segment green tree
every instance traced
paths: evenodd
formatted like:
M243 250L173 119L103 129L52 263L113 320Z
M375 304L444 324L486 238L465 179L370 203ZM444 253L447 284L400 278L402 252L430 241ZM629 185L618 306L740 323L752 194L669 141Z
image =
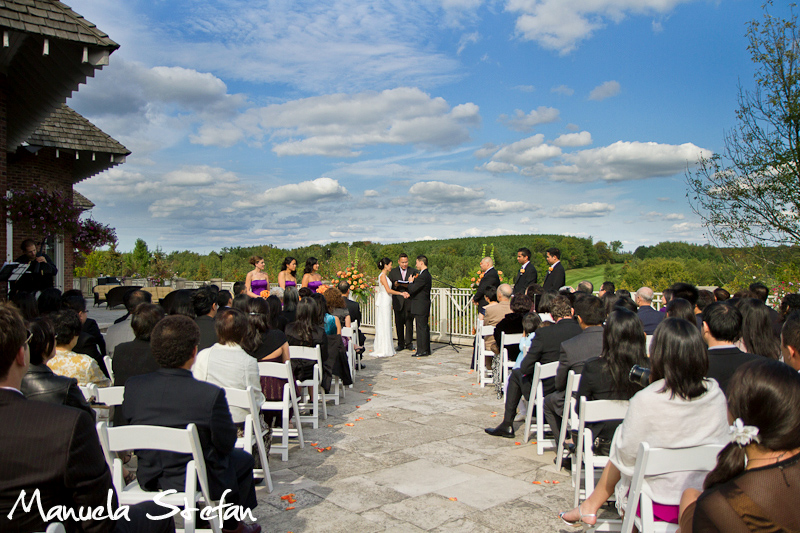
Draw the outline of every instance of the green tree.
M763 19L751 21L747 28L748 50L755 65L755 89L749 90L739 86L737 118L737 126L725 134L723 152L701 160L695 172L687 175L688 191L687 196L693 208L701 217L709 236L727 245L751 247L765 243L800 243L800 48L798 44L797 17L794 3L789 8L790 16L786 20L769 14L773 2L769 1L764 6Z

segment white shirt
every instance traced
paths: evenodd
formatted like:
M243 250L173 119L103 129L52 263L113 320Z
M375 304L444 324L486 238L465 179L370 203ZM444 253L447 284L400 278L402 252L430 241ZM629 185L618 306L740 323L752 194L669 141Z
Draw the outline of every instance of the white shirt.
M245 390L250 385L257 391L257 404L263 403L264 399L261 389L258 367L256 359L247 354L239 345L224 345L218 343L199 352L192 368L193 375L196 379L215 384L219 386ZM244 421L248 412L242 408L230 407L234 423L240 423Z

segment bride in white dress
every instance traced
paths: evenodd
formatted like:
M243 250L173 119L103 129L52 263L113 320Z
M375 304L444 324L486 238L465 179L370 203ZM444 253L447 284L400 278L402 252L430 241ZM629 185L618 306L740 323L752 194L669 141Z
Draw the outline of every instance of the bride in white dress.
M403 293L391 289L388 280L388 274L392 268L392 261L388 258L384 258L378 262L378 267L381 271L378 280L378 284L375 297L376 308L375 325L375 336L372 353L370 355L374 357L389 357L395 354L392 331L392 299L391 295L402 295Z

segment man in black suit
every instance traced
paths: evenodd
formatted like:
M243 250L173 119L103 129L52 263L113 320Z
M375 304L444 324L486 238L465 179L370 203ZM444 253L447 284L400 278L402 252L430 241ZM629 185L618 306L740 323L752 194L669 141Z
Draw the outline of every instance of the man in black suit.
M543 284L543 289L546 291L557 291L566 284L565 279L565 271L563 266L560 262L560 257L561 251L557 248L549 248L545 253L545 257L547 262L550 266Z
M35 293L54 286L54 279L59 270L53 261L47 254L42 251L38 251L35 241L31 239L24 239L20 246L23 254L16 259L16 263L29 265L28 270L16 281L10 283L10 295L14 295L17 292L26 292Z
M729 381L739 366L755 359L759 359L758 355L743 352L733 344L740 338L743 319L740 311L735 307L722 302L714 302L706 307L703 314L702 336L708 347L708 353L709 365L707 377L715 379L719 384L721 389L726 393Z
M551 314L556 323L548 327L539 329L531 344L529 351L525 356L519 369L515 369L510 373L505 403L504 420L495 428L488 428L484 431L490 435L511 438L515 436L513 424L517 411L517 407L522 397L530 399L534 367L537 362L544 364L559 361L562 343L580 334L582 330L576 321L572 319L572 309L568 299L564 296L557 296L551 302ZM550 378L542 381L544 395L555 391L554 378Z
M358 302L349 299L350 289L350 284L345 280L339 281L338 288L344 298L352 324L355 320L360 325L362 322L362 315L360 306ZM364 346L366 338L359 327L359 333L358 344L361 348L356 348L356 353L359 355L363 354L364 350L363 346ZM366 368L362 363L360 368Z
M392 295L392 304L398 340L397 351L401 351L405 349L413 350L413 319L410 308L410 304L403 295ZM413 275L419 274L417 270L413 268L409 268L409 259L406 253L401 253L398 260L398 266L394 268L390 271L388 276L389 280L392 284L392 289L404 293L408 293L408 283Z
M431 356L429 319L431 298L430 297L432 285L432 278L427 268L428 263L427 256L419 255L416 260L416 267L420 274L412 278L412 282L408 288L408 292L404 294L405 298L410 299L410 311L415 321L417 332L417 351L411 356L416 357Z
M211 346L217 342L217 336L215 324L215 318L218 308L215 291L208 286L198 289L192 296L192 303L197 317L195 320L200 330L200 336L198 346L198 350L202 350Z
M522 247L517 252L517 260L520 265L520 269L515 277L515 281L513 291L514 295L521 294L525 294L528 286L538 282L538 274L536 268L530 263L531 251L527 248Z
M641 287L635 294L635 302L638 307L637 315L642 323L644 331L646 335L652 335L658 325L664 319L665 314L657 311L651 306L654 296L653 290L648 287Z
M180 315L172 315L158 322L151 333L151 352L161 368L153 373L135 376L128 379L122 409L126 423L182 428L193 422L197 427L206 465L210 492L213 499L220 499L227 488L226 502L252 510L257 504L253 482L253 456L234 447L237 433L223 389L210 383L196 380L190 371L198 352L199 328L190 318ZM139 460L137 475L140 486L147 490L183 490L189 455L153 450L142 450L136 453ZM240 532L255 533L262 531L257 524L246 525L233 519L224 522L224 529Z
M499 274L493 265L493 261L491 257L484 257L480 263L480 268L483 275L480 281L475 294L472 301L479 307L479 312L488 302L486 295L495 293L500 284Z
M574 314L582 331L580 334L561 343L558 369L555 379L555 390L544 398L544 411L545 419L554 435L560 435L568 375L570 370L581 375L585 361L593 357L598 357L602 354L603 340L603 323L605 319L605 307L601 299L592 295L579 295L574 304Z

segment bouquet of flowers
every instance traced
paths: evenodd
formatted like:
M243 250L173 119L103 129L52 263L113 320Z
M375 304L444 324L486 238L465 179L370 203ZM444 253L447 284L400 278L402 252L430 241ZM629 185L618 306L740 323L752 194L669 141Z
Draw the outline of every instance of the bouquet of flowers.
M362 299L369 294L371 294L372 286L373 282L367 278L365 278L365 274L359 271L356 266L351 266L342 271L337 271L337 277L333 278L332 283L335 285L344 280L349 282L352 294L358 299Z
M77 226L77 230L73 235L73 244L76 249L85 254L89 254L93 250L103 246L113 244L117 242L117 238L114 228L91 219L87 219L78 222Z

